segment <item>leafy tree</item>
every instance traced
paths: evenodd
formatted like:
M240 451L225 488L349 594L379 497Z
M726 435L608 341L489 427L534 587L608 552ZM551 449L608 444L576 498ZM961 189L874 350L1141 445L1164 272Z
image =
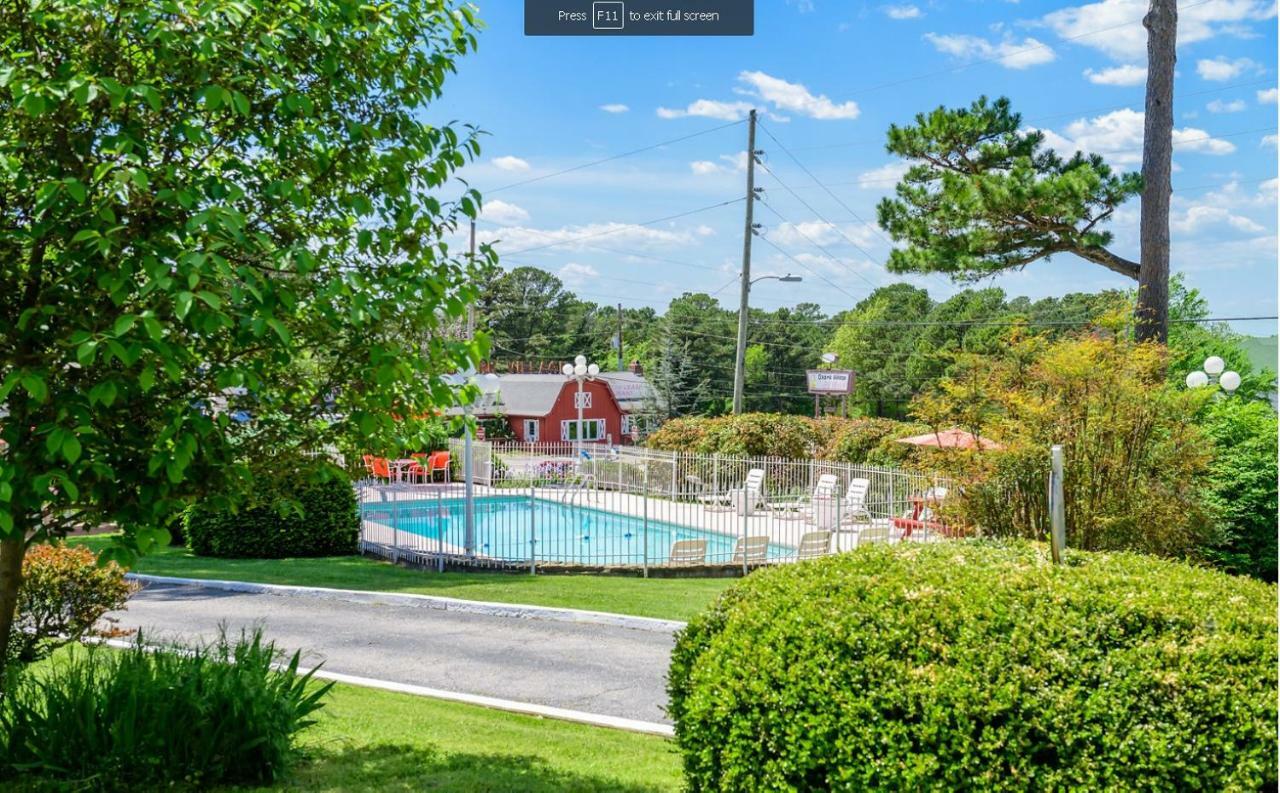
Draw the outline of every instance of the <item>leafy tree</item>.
M809 413L812 408L812 399L805 392L805 370L816 367L825 348L830 329L825 316L817 304L802 303L793 308L782 307L772 312L754 311L747 340L759 349L758 379L749 378L745 399L749 409L791 413Z
M986 353L995 351L1008 331L1008 327L1000 324L1007 317L1004 292L996 287L980 290L964 290L934 306L924 318L924 323L913 336L912 349L906 363L907 378L917 392L945 374L954 358L961 353Z
M648 371L675 374L687 369L690 373L673 381L687 386L697 386L691 391L684 391L677 404L687 406L674 415L692 411L719 413L725 410L731 397L736 336L736 321L734 313L723 309L713 297L702 293L687 293L671 301L655 331L658 340L645 367ZM662 360L667 356L675 356L673 361Z
M168 541L167 527L187 503L205 493L233 496L250 485L244 460L271 453L279 443L312 448L341 439L392 450L416 442L421 417L453 397L435 375L477 359L481 348L449 340L442 328L460 315L472 293L442 239L456 228L459 214L474 215L479 196L469 191L449 202L438 195L455 170L480 151L472 129L430 126L419 120L459 58L474 48L477 23L469 7L438 0L404 0L379 6L339 0L278 3L268 0L19 0L0 9L0 260L0 404L6 413L0 437L0 642L8 642L25 549L74 526L114 522L124 533L111 557L124 558Z
M484 282L477 305L478 321L489 331L496 357L517 360L539 360L545 358L557 358L588 352L584 348L593 305L580 302L555 275L534 267L522 266L509 271L493 267Z
M1086 333L1058 340L1016 333L998 354L964 356L950 375L913 403L915 416L937 429L957 425L1001 443L1004 448L970 452L936 452L934 465L960 478L960 497L953 506L967 523L980 525L987 534L1043 539L1048 526L1046 482L1051 444L1064 446L1066 520L1069 546L1089 550L1134 550L1170 556L1195 555L1208 534L1211 523L1197 488L1209 462L1210 446L1197 420L1209 396L1165 383L1166 351L1163 346Z
M926 291L904 283L899 283L877 289L846 314L830 345L838 357L838 365L856 371L856 381L853 402L868 406L874 416L901 416L915 389L908 375L907 362L914 348L914 341L921 327L905 323L922 321L934 306Z
M1280 430L1275 411L1265 402L1247 401L1234 397L1213 403L1202 425L1213 442L1214 456L1205 479L1206 499L1215 519L1215 534L1203 552L1206 558L1227 570L1275 582L1277 575L1277 434Z
M1137 281L1141 266L1108 250L1113 238L1105 228L1118 206L1143 191L1143 178L1136 173L1115 174L1100 156L1077 153L1067 160L1043 146L1044 134L1021 129L1021 120L1004 97L990 102L983 96L964 109L943 108L917 115L913 125L889 127L887 150L914 162L897 186L896 197L883 199L878 208L878 222L903 247L891 251L888 266L893 272L941 272L962 280L976 280L1068 252ZM1155 336L1163 341L1167 308L1154 293L1150 304L1145 293L1139 311L1144 318L1139 328L1141 338L1150 338L1151 322L1160 328Z

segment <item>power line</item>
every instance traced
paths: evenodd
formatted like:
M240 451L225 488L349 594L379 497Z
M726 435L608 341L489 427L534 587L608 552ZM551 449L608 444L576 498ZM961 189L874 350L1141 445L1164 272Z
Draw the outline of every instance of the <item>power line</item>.
M852 300L858 300L859 298L850 293L828 278L798 259L794 256L763 235L759 235L758 239L796 264L820 279Z
M739 197L703 207L639 223L621 224L616 227L603 230L542 245L529 247L507 252L498 251L499 258L504 255L517 255L545 249L621 232L632 228L649 226L664 222L681 218L744 201L746 197Z
M732 122L679 137L631 150L625 152L567 168L547 174L518 181L488 190L484 194L489 195L595 166L698 137L741 124L742 120Z
M795 233L807 241L838 265L845 267L843 263L823 246L803 232L797 225L788 220L769 203L761 198L756 198L760 203L772 212L783 222L788 224ZM820 215L816 211L809 207L822 221L834 229L869 260L874 261L874 258L856 243L848 239L838 227ZM874 289L880 286L850 267L849 272L858 277ZM797 196L797 199L807 207L809 205ZM774 173L769 170L770 175Z

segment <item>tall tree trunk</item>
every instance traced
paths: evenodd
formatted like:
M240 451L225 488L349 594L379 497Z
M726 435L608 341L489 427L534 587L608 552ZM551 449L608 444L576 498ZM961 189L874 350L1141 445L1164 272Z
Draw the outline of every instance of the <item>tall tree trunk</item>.
M16 537L0 541L0 680L2 680L7 664L11 635L15 620L19 586L21 582L22 563L25 550L24 536L20 532Z
M1142 22L1148 31L1148 70L1145 112L1142 174L1144 182L1141 207L1139 284L1135 318L1137 340L1167 342L1168 320L1168 289L1170 242L1169 222L1171 187L1174 70L1176 61L1177 0L1151 0L1148 13Z

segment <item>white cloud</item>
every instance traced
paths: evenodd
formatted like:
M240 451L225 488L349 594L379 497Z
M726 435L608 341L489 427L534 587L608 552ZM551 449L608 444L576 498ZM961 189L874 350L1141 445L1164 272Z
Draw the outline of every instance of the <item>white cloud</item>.
M659 248L691 243L697 236L704 236L699 229L663 229L616 222L604 222L550 229L539 229L516 225L504 226L496 229L478 230L477 235L482 242L498 242L499 253L513 253L527 249L540 249L553 243L556 247L547 249L547 253L562 253L568 250L588 250L594 245L623 248Z
M862 189L880 190L887 192L898 182L910 167L909 163L903 160L891 162L879 167L861 173L858 178L858 187Z
M968 35L948 35L928 33L923 37L939 51L964 60L996 60L1004 67L1012 69L1022 69L1056 60L1056 54L1052 48L1033 38L1028 37L1019 42L1007 35L1001 41L993 43L981 37Z
M880 8L889 19L902 20L916 19L923 16L923 12L916 6L912 4L892 4L883 6Z
M802 84L789 82L760 71L743 71L738 76L738 80L747 86L738 92L759 97L779 109L793 112L818 120L855 120L861 111L854 101L834 102L825 95L814 95Z
M1124 86L1134 86L1143 84L1146 80L1147 70L1145 66L1131 65L1123 65L1114 67L1097 70L1088 67L1084 72L1084 76L1092 83L1101 85Z
M527 221L530 216L526 210L515 204L503 201L499 199L484 201L481 217L485 220L501 224L512 224Z
M1256 95L1257 101L1261 104L1275 104L1277 100L1278 89L1275 87L1263 90L1257 90Z
M581 288L589 281L599 276L599 272L592 266L570 262L566 264L557 271L557 275L564 284L572 289Z
M626 104L618 103L610 103L608 104L600 105L599 109L605 112L613 114L619 114L628 112L630 108Z
M492 163L498 168L505 171L528 171L531 167L527 161L515 156L503 156L492 159Z
M1171 231L1187 234L1194 233L1213 226L1226 225L1238 231L1254 234L1266 231L1261 225L1246 217L1232 213L1226 208L1201 204L1189 206L1184 212L1175 214L1170 220Z
M1240 58L1233 60L1229 60L1224 57L1210 59L1201 59L1197 61L1196 68L1198 75L1206 80L1215 81L1224 81L1236 78L1248 71L1258 70L1258 64L1248 58Z
M1147 10L1148 0L1102 0L1097 2L1059 10L1046 15L1041 21L1061 37L1080 45L1095 48L1118 60L1129 61L1146 59L1147 32L1140 22ZM1249 31L1244 23L1269 19L1276 14L1274 0L1198 0L1179 11L1178 30L1178 44L1183 45L1208 39L1220 34L1240 35Z
M1212 113L1232 113L1241 112L1246 109L1246 105L1245 101L1240 99L1229 101L1219 100L1210 101L1205 108Z
M853 223L837 225L816 219L797 223L782 222L766 231L770 239L783 245L805 246L810 245L832 246L847 245L850 241L865 249L877 244L879 240L875 225Z
M690 162L690 170L696 175L706 175L739 171L746 171L747 155L745 150L731 155L720 155L719 162L704 160Z
M1143 138L1144 113L1126 108L1089 119L1078 119L1068 124L1060 133L1050 130L1043 130L1046 144L1062 156L1069 156L1077 151L1100 154L1114 165L1135 165L1141 162ZM1179 152L1193 152L1214 155L1224 155L1235 151L1235 145L1223 139L1214 138L1204 130L1192 127L1173 130L1174 151Z
M1268 134L1261 139L1260 146L1267 146L1276 147L1280 142L1280 138L1275 134Z
M665 119L673 119L687 117L704 117L729 121L734 121L744 119L752 108L752 103L737 101L730 102L704 99L699 99L692 102L684 109L676 109L664 107L659 107L656 112L659 117Z
M824 95L814 95L802 84L789 82L759 71L742 71L738 76L739 85L734 88L734 92L771 104L775 110L791 111L817 120L850 120L858 117L860 110L855 101L835 102ZM658 107L656 113L662 119L673 119L696 116L731 121L742 120L756 104L748 101L729 101L709 99L696 99L683 108ZM765 114L774 121L785 122L789 119L765 109Z

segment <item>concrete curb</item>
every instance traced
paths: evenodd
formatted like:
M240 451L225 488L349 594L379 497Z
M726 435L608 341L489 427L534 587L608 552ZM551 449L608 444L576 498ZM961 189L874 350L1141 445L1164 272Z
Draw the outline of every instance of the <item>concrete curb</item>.
M470 694L327 671L321 668L308 668L298 667L298 674L313 673L314 678L391 692L455 702L492 709L532 716L670 738L674 737L673 725L649 722L479 695ZM132 642L116 639L107 639L97 643L118 649L128 649L134 646ZM164 649L164 645L147 644L148 651Z
M302 597L358 603L425 608L498 617L541 620L585 624L594 624L661 633L672 633L685 627L685 622L577 609L468 600L428 595L269 584L211 579L184 578L128 573L126 577L144 584L148 583L193 586L226 591L292 597Z

